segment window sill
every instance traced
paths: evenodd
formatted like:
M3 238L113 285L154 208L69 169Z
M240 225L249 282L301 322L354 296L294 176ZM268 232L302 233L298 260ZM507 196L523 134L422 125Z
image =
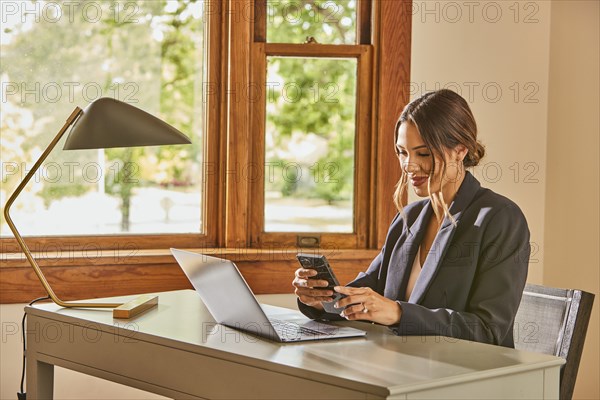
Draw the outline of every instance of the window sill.
M55 292L64 300L71 300L165 291L191 288L190 284L170 253L169 249L145 249L97 250L86 251L72 251L33 253L34 257L40 266ZM283 293L293 293L291 283L294 272L298 267L296 257L297 249L230 249L205 248L188 250L234 261L250 286L256 294ZM29 264L22 253L1 253L2 263L0 269L0 303L21 303L46 294ZM335 249L319 251L329 259L341 282L347 282L355 278L359 271L364 271L377 254L378 250ZM304 252L312 252L305 248Z

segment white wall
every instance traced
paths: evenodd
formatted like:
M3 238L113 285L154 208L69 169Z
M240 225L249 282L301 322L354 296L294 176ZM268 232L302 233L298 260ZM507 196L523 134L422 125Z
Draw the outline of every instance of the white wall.
M600 1L565 1L552 3L549 109L548 123L546 221L544 277L544 285L577 288L597 294L595 300L574 396L578 398L600 399L600 386L598 378L600 352L599 347L600 276L599 193L600 172L599 159L600 139Z
M482 185L510 198L522 208L528 220L534 254L530 261L529 282L542 283L544 217L548 91L548 73L550 18L550 2L544 1L535 2L535 7L514 6L515 2L478 1L474 2L455 2L415 0L413 10L411 76L412 94L417 96L426 91L445 87L459 92L469 102L478 124L479 138L486 147L486 155L474 172Z
M414 0L411 79L415 95L440 87L460 90L471 106L477 120L481 139L487 147L487 155L474 173L482 184L514 200L523 210L528 220L533 248L528 281L549 286L579 288L599 294L598 217L599 83L598 53L599 49L599 1L486 1L464 2ZM597 375L599 370L598 341L598 301L596 301L575 391L575 398L600 399ZM503 94L496 98L494 88L500 88ZM503 173L499 179L494 179L497 168Z

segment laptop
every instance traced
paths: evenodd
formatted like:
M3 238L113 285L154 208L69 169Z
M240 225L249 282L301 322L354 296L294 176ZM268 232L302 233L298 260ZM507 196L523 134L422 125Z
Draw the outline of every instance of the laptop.
M171 252L201 298L208 310L219 324L251 333L278 342L290 342L357 337L364 337L367 333L362 330L328 324L311 320L299 312L285 308L260 304L233 262L227 260L172 248Z

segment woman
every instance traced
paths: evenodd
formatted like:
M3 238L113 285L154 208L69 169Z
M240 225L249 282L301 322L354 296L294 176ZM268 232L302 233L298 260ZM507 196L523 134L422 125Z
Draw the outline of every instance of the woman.
M476 166L484 154L484 148L477 140L476 123L467 102L459 95L449 90L440 90L420 96L405 107L396 126L396 150L402 169L394 199L399 211L391 225L383 249L366 271L345 287L336 287L335 291L348 296L338 301L337 307L346 307L340 316L350 320L362 320L387 325L398 335L439 335L513 347L513 323L526 281L530 249L527 222L519 207L509 199L482 187L466 168ZM339 315L324 312L322 302L332 301L333 292L323 289L328 282L310 278L316 274L315 270L299 268L293 282L300 310L312 319L340 319ZM424 199L402 207L401 201L409 182L416 194Z

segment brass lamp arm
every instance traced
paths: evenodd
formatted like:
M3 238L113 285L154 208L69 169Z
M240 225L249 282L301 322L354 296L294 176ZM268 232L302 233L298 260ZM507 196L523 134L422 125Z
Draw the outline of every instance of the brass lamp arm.
M97 303L75 302L65 302L58 298L52 289L39 266L33 257L28 247L22 237L19 233L10 216L10 208L16 199L37 171L70 126L80 117L83 111L77 106L56 136L38 159L10 197L7 202L4 209L4 215L7 223L25 256L51 299L58 305L64 307L73 307L114 308L119 306L123 303Z

